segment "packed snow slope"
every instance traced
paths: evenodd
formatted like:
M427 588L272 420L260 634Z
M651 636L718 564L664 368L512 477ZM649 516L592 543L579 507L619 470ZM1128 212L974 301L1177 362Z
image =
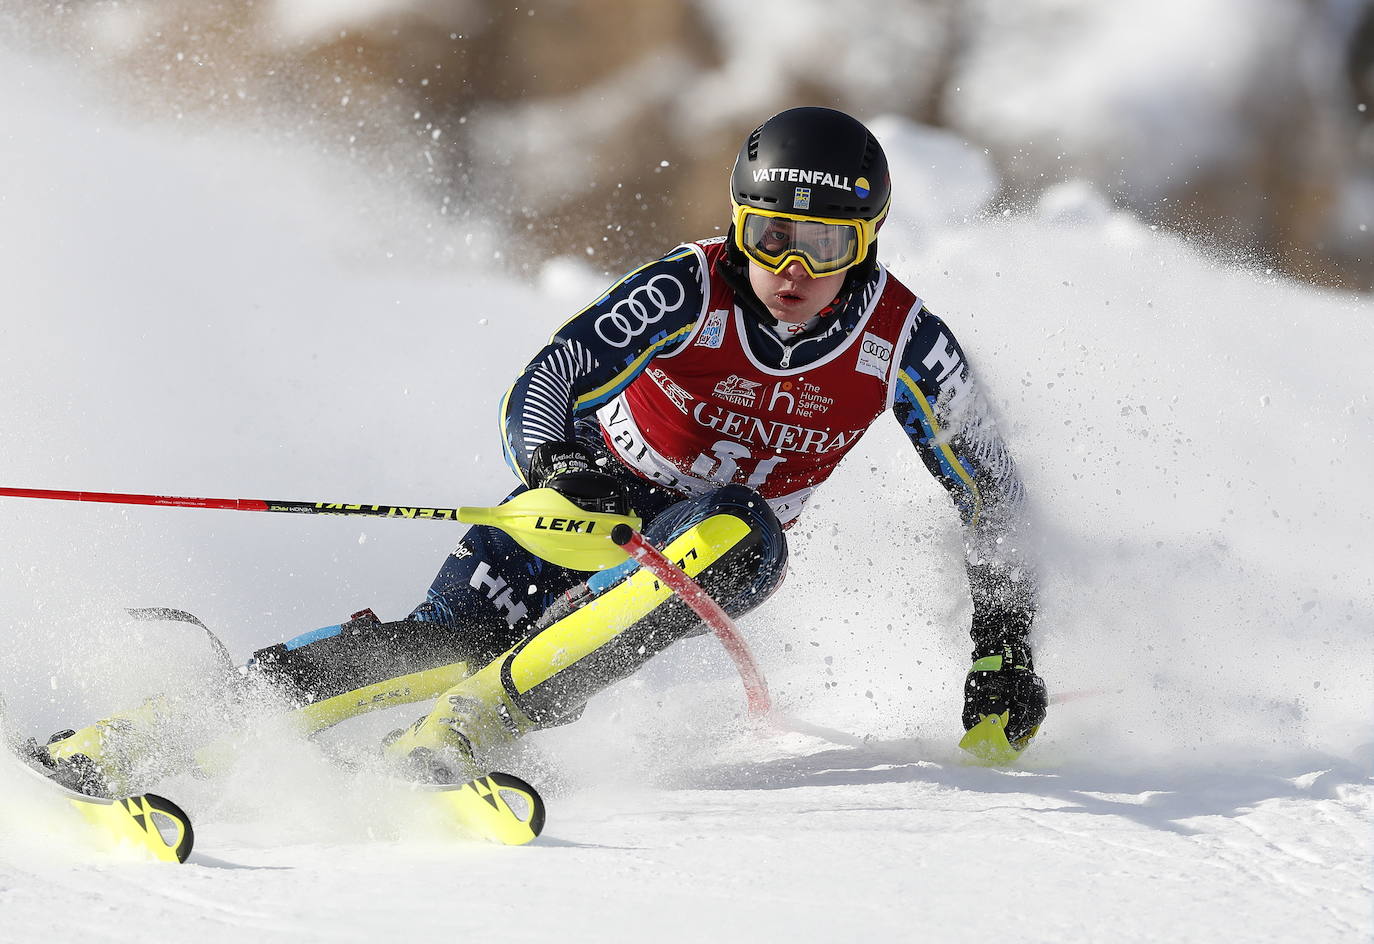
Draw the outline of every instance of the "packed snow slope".
M1371 299L1306 289L1110 210L1088 190L1068 183L1025 211L993 217L979 211L995 182L977 154L923 128L877 121L897 174L896 212L882 236L884 258L957 332L995 404L1037 505L1046 591L1037 629L1040 670L1060 700L1019 771L966 767L955 746L970 613L955 512L890 421L876 427L791 534L795 565L783 590L743 624L783 709L826 735L781 734L743 722L740 684L709 637L686 642L592 704L583 722L537 735L512 766L544 789L551 808L546 835L529 848L492 848L448 838L385 787L264 724L231 771L164 785L198 820L199 851L180 869L88 852L71 824L6 770L0 870L6 939L361 941L479 935L507 940L896 940L1357 941L1373 934L1374 546ZM0 60L0 209L0 485L225 497L439 504L495 502L509 486L494 424L498 398L527 355L606 282L575 245L533 285L509 278L484 232L446 229L429 204L261 133L143 125L88 89L23 56ZM205 647L183 627L130 623L121 607L159 605L191 609L220 631L236 657L369 606L394 619L418 601L458 533L449 525L0 500L0 680L15 726L40 736L198 679ZM369 743L393 718L336 738L336 750Z

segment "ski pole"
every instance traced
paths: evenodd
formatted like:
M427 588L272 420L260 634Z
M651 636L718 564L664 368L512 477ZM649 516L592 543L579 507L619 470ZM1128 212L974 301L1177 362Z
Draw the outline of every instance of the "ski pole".
M497 507L442 508L377 504L314 502L256 499L196 498L137 494L0 487L0 496L75 501L281 513L338 515L455 521L499 527L530 552L561 566L584 571L602 570L623 562L628 552L683 599L715 633L740 672L751 712L761 716L771 711L771 698L764 678L732 620L702 587L671 563L639 534L640 517L584 511L556 491L545 488L528 490Z
M671 589L697 613L718 638L733 661L742 679L751 713L758 716L769 715L772 705L766 681L743 638L728 615L700 585L671 562L636 530L624 524L615 527L611 533L612 540Z
M504 530L523 547L542 558L571 569L595 572L624 562L626 553L606 538L618 523L637 529L642 523L638 516L610 514L583 510L555 491L545 488L528 490L496 507L464 507L454 508L380 504L293 501L261 499L198 498L137 494L0 487L0 497L6 497L297 514L358 516L460 522L493 526Z
M263 512L413 518L458 521L458 508L425 508L412 506L355 504L252 499L200 498L139 494L0 487L0 496L72 501Z

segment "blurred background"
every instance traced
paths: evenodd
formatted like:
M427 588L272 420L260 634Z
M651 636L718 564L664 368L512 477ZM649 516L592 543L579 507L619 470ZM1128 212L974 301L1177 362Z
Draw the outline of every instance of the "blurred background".
M1101 200L1156 225L1183 231L1237 257L1322 285L1368 291L1374 279L1374 5L1368 0L872 0L841 7L825 0L68 0L4 5L0 20L8 41L67 56L98 76L137 117L285 136L360 164L373 179L415 188L440 223L469 220L487 236L468 252L506 271L537 271L543 258L575 252L601 274L614 274L685 239L709 236L726 222L726 174L743 133L774 111L797 104L831 104L864 118L895 116L950 132L962 146L986 153L998 186L975 210L1022 209L1065 180L1086 182ZM920 197L898 179L896 200Z
M1229 744L1242 767L1272 753L1297 777L1310 745L1347 754L1370 742L1374 609L1374 405L1371 241L1374 207L1371 4L1346 0L991 0L478 2L474 0L0 0L0 485L164 494L452 505L494 503L511 488L495 423L501 392L553 329L629 267L727 224L727 175L740 140L769 113L801 102L838 105L868 121L892 160L896 195L880 255L950 323L974 362L1043 519L1045 588L1036 656L1053 690L1112 692L1066 705L1042 737L1044 757L1214 766ZM176 676L199 640L182 625L128 624L121 606L190 609L221 633L236 659L369 606L388 620L410 612L458 536L443 525L12 500L0 503L0 687L27 730L45 734L132 704ZM792 533L792 577L747 626L779 700L807 720L879 737L957 738L970 609L958 517L894 423L878 423ZM662 770L657 744L716 752L740 690L722 649L703 638L681 644L594 704L584 724L547 733L563 770L612 750L642 742L651 776Z

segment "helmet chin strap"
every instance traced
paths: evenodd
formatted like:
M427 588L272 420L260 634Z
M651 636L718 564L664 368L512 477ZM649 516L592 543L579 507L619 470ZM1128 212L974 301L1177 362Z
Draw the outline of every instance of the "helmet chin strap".
M734 225L727 232L726 242L727 254L716 264L716 272L721 276L734 292L742 310L766 327L773 328L779 323L757 296L748 278L748 260L734 243ZM870 280L876 269L877 240L870 245L864 261L846 271L846 277L835 301L831 303L834 307L842 307L849 295L858 290Z

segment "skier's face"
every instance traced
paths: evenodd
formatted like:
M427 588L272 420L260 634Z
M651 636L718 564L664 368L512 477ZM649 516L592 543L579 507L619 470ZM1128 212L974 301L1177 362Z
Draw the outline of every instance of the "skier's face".
M777 275L751 261L749 265L749 282L756 295L771 315L782 323L802 323L817 314L837 297L846 275L843 271L816 278L810 277L800 262L794 260Z

